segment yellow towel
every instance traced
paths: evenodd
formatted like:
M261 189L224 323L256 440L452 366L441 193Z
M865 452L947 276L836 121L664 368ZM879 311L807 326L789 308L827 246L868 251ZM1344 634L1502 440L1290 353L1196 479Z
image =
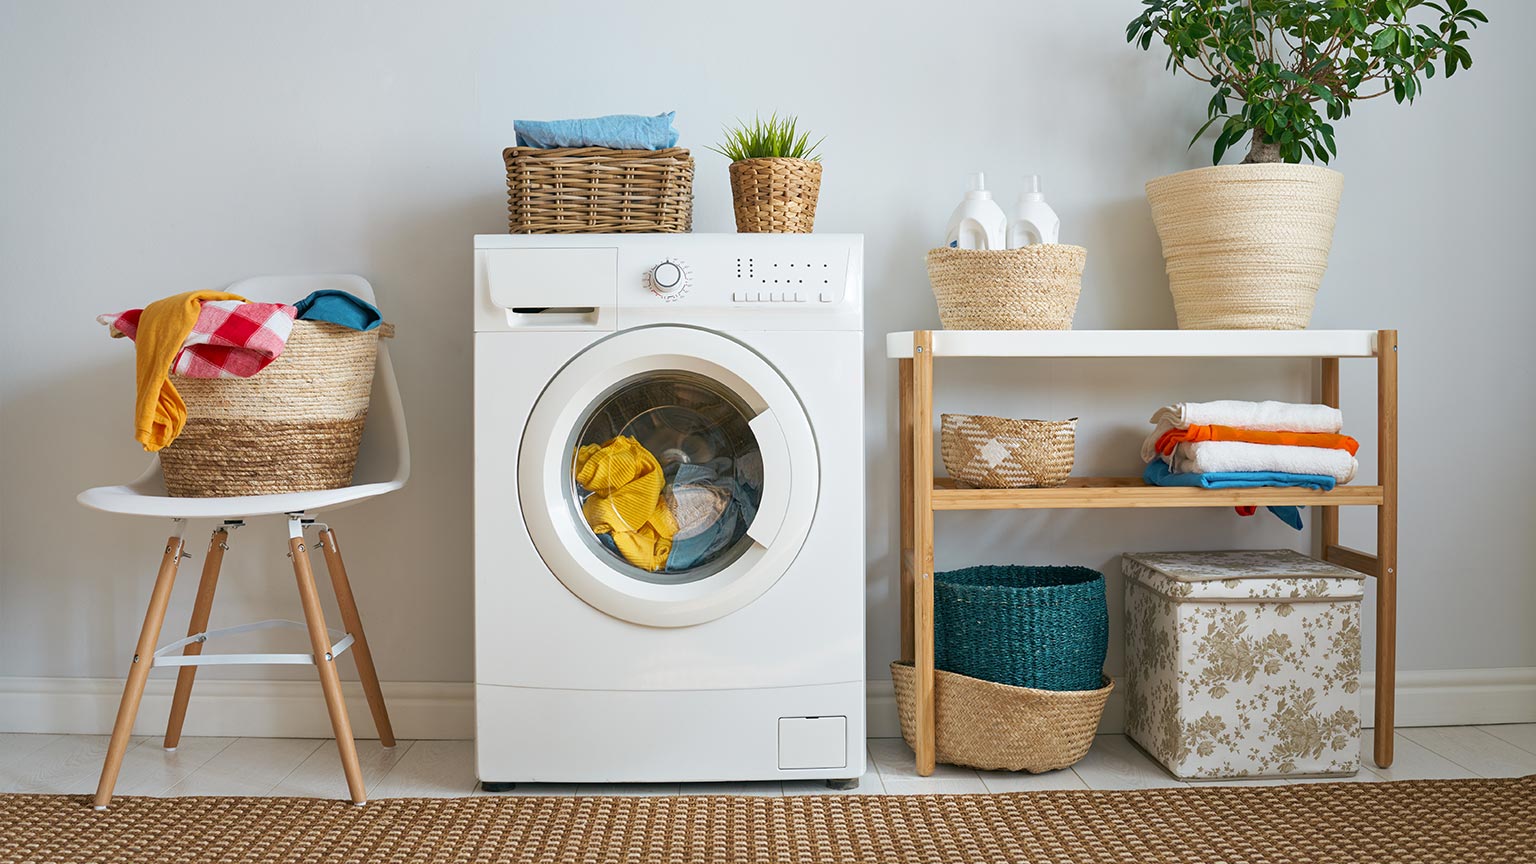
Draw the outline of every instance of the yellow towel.
M158 300L145 307L140 318L135 338L136 372L135 437L147 451L159 451L178 436L186 421L186 406L169 377L171 364L196 323L204 301L234 300L245 301L244 297L230 293L211 291L193 291Z
M601 445L593 444L578 448L575 459L577 482L592 493L583 504L583 514L594 532L611 535L621 555L634 566L653 572L665 565L678 526L662 497L666 482L657 459L632 437L619 436Z

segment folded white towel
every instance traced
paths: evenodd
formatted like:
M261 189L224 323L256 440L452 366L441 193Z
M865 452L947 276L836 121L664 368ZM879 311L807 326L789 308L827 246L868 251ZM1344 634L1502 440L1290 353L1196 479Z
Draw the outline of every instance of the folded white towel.
M1261 431L1274 431L1339 433L1343 424L1341 410L1326 405L1289 403L1273 401L1256 402L1233 400L1220 400L1206 403L1178 403L1158 409L1149 420L1155 428L1144 441L1141 452L1144 463L1157 458L1156 443L1167 432L1196 425L1219 425Z
M1163 457L1175 473L1250 472L1277 472L1331 476L1340 484L1351 483L1358 469L1358 460L1346 451L1326 448L1282 445L1271 445L1229 441L1181 442L1171 456Z

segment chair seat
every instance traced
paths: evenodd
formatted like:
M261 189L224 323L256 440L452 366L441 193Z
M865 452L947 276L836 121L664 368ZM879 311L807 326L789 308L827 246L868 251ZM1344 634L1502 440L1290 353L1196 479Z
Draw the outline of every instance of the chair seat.
M173 497L162 494L149 494L139 484L95 487L77 495L78 502L87 507L112 513L178 519L230 519L287 513L327 511L401 489L404 485L404 480L392 480L327 490L266 495L205 498Z

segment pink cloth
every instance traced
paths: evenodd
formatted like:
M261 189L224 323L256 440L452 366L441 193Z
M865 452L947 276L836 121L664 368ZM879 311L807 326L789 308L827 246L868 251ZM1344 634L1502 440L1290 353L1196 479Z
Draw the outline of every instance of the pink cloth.
M234 301L213 301L203 303L197 322L172 363L171 373L193 378L252 377L282 354L298 310L287 304ZM116 315L100 315L97 320L131 339L135 336L142 309L132 309Z

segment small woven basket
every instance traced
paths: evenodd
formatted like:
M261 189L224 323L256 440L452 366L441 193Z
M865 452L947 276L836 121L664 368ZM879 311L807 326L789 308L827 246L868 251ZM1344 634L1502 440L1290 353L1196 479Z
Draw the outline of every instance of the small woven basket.
M1246 164L1205 167L1165 176L1146 183L1146 192L1161 242L1178 324L1181 329L1304 329L1310 321L1317 292L1327 266L1343 184L1343 174L1317 166L1290 164Z
M738 233L812 233L822 174L822 163L814 160L771 157L734 161L729 167L736 225Z
M1056 487L1064 484L1074 465L1076 418L1060 421L1013 419L982 415L942 414L941 419L941 454L946 470L951 477L969 486L985 488L1013 488Z
M1104 676L1098 689L1070 692L1014 687L938 670L934 674L936 757L940 762L986 770L1041 772L1065 768L1081 760L1091 747L1105 706L1114 685L1111 678ZM891 668L902 735L909 745L915 746L915 670L911 663L891 663Z
M1086 251L1083 247L1057 244L1038 244L1010 250L965 250L945 247L929 250L927 257L928 272L943 326L947 329L972 330L1071 330L1086 261Z
M515 234L562 233L688 233L692 225L692 187L694 162L687 149L623 150L604 148L553 148L511 147L504 150L509 196L509 232Z
M1083 566L976 566L934 574L935 665L944 670L1011 686L1063 691L1088 690L1098 688L1107 651L1108 617L1103 574Z
M368 409L379 338L392 335L393 327L387 323L372 331L359 331L328 323L297 320L280 357L251 378L174 378L174 383L187 407L187 422L177 438L159 452L168 494L177 497L218 497L275 494L340 488L350 485Z

